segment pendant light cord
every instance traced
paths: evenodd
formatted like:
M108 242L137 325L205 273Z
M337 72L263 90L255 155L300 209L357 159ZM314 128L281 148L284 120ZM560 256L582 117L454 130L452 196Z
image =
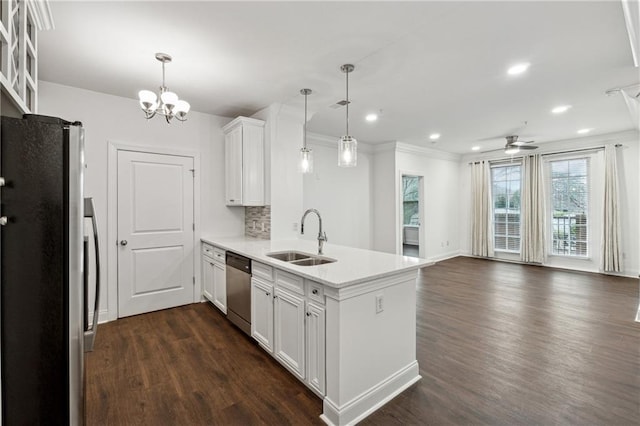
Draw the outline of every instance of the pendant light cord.
M303 148L306 149L307 145L306 141L307 135L307 97L308 95L306 91L305 92L305 105L304 124L303 144Z
M349 72L348 69L346 73L345 71L346 77L346 135L349 136L349 87L349 83L348 85L349 80L348 75L349 77Z

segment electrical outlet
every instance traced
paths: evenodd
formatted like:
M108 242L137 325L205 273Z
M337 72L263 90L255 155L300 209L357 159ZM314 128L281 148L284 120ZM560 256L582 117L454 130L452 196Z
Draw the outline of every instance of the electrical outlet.
M383 295L381 294L377 295L376 295L375 299L376 303L376 313L380 313L384 310L383 301Z

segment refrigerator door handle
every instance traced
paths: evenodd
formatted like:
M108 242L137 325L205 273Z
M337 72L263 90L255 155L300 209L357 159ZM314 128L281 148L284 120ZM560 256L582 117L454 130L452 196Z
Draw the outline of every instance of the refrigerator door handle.
M96 266L95 295L95 299L92 325L85 330L84 335L84 342L85 352L93 351L93 348L98 326L99 311L100 291L100 268L100 262L99 239L97 222L95 213L95 209L92 198L85 198L85 212L84 217L91 217L94 239L95 261Z

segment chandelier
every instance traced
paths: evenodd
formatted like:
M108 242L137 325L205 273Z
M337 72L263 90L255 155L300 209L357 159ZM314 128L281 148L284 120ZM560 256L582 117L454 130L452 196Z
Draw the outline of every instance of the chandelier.
M155 58L162 63L162 86L160 86L160 95L158 101L158 95L152 91L146 90L142 90L138 93L140 105L144 113L146 119L150 119L159 114L165 117L168 124L174 117L180 121L186 121L186 116L190 108L190 104L183 100L179 100L175 93L168 90L165 84L165 64L171 62L172 58L170 55L163 53L156 53Z

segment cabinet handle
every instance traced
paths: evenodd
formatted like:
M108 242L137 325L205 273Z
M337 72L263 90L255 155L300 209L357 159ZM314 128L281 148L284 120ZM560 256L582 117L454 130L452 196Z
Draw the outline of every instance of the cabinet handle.
M318 290L317 289L313 289L312 292L315 296L316 295L318 294Z
M277 295L274 295L273 298L276 299L277 299Z
M270 296L270 293L268 292L267 291L266 296Z
M311 315L308 311L306 314L307 318L308 317Z
M4 226L7 225L8 221L8 218L6 216L2 216L1 218L0 216L0 225Z

